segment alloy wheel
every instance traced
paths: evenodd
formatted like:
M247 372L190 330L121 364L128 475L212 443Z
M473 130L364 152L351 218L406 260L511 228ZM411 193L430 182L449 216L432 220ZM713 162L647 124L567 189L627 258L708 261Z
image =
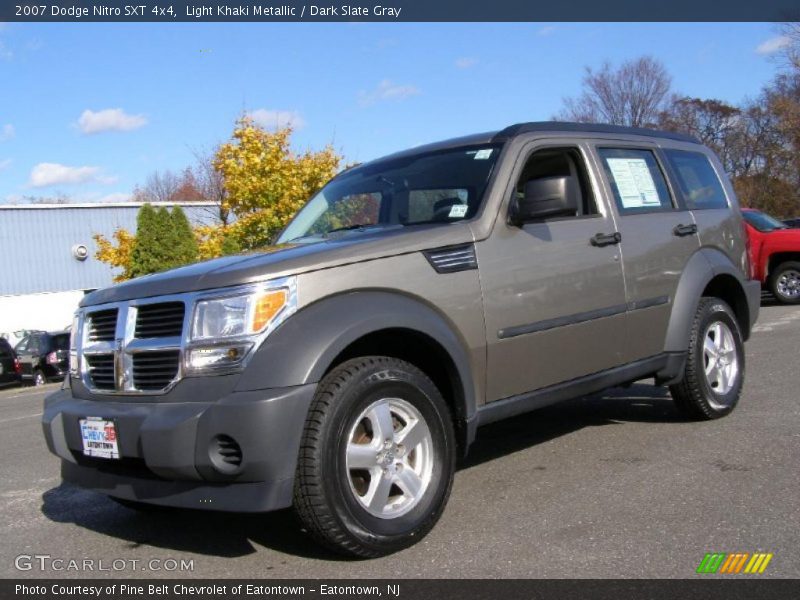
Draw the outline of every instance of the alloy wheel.
M434 463L433 440L428 426L419 410L412 404L400 398L382 398L364 409L354 422L348 434L346 450L346 468L351 490L359 504L370 514L378 518L391 519L404 515L414 508L424 495L431 481Z

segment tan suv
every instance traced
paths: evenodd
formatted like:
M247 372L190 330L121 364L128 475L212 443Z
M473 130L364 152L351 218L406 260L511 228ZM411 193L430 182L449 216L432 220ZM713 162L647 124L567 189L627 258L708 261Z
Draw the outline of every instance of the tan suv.
M273 247L254 255L227 257L124 283L86 296L77 314L71 344L70 376L63 389L47 398L43 421L49 449L61 458L63 479L105 493L129 507L164 505L228 511L266 511L294 505L309 531L331 548L361 556L378 556L413 544L430 530L447 504L458 454L466 454L479 426L568 398L648 377L669 386L678 408L690 418L713 419L733 411L741 393L745 362L743 346L758 315L760 285L751 280L738 203L715 155L691 138L656 131L560 123L530 123L424 146L361 165L338 175L296 215Z

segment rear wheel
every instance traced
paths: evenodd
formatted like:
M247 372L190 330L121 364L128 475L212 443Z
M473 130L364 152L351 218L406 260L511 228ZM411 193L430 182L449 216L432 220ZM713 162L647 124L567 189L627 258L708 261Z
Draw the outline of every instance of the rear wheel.
M33 374L33 384L36 386L41 386L46 384L47 380L44 374L41 370L36 370Z
M717 298L703 297L700 302L693 321L683 378L679 383L669 387L677 407L686 416L696 419L715 419L729 414L738 403L743 383L745 362L742 338L736 318L727 303Z
M790 261L778 265L770 276L770 290L778 301L785 304L795 304L800 303L800 262Z
M298 465L295 489L295 508L308 531L325 545L339 552L362 557L373 557L391 553L415 543L427 534L439 518L449 496L455 467L455 439L449 409L437 388L423 372L407 362L387 357L365 357L348 361L335 369L321 382L307 419Z

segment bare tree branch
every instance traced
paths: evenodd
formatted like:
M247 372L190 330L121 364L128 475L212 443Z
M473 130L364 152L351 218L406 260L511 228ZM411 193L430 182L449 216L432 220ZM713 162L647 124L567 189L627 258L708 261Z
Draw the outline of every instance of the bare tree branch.
M583 80L584 91L576 98L566 98L564 102L565 108L556 116L560 120L601 123L637 127L653 126L668 102L671 84L671 78L662 63L651 57L646 56L625 62L616 70L607 61L597 72L587 67Z

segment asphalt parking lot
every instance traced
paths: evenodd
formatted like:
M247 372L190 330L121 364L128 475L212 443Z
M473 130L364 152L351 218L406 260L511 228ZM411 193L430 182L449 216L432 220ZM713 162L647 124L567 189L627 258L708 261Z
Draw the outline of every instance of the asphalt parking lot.
M41 401L49 389L20 388L0 391L0 577L8 577L308 577L487 577L621 577L690 578L706 552L770 552L775 555L762 577L800 577L800 399L798 395L800 307L763 306L759 323L748 346L745 391L736 412L723 420L701 423L682 421L665 390L643 383L555 406L482 429L470 456L458 470L451 500L438 526L419 545L390 557L369 561L344 560L319 549L303 535L289 510L262 516L183 512L138 514L102 497L60 483L58 460L47 452L40 429ZM16 570L15 556L36 554L58 559L126 561L125 570L100 572ZM167 571L169 558L193 560L192 572ZM142 570L152 559L160 559L162 571Z

